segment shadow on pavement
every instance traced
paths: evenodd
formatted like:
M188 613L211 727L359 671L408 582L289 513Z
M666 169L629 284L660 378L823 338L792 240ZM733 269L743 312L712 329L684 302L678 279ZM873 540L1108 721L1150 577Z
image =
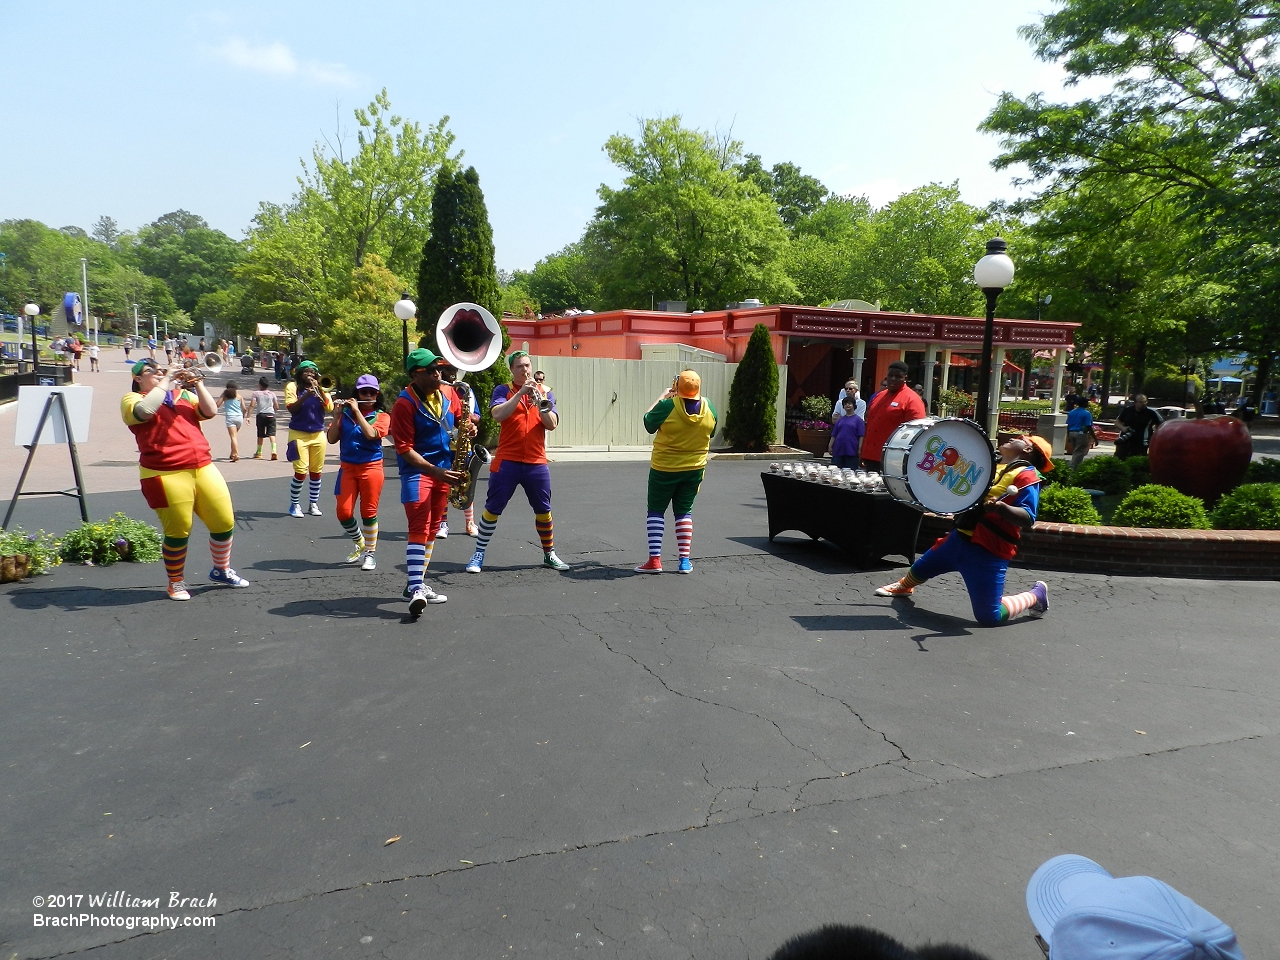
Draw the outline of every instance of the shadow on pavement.
M93 608L131 606L151 600L168 599L164 587L112 588L81 587L81 588L38 589L14 591L8 595L11 604L21 610L40 610L55 608L67 611L75 611Z
M293 601L266 610L270 614L283 617L316 616L343 619L363 619L376 618L384 620L407 622L406 614L402 611L381 610L384 605L404 602L400 599L387 596L381 597L353 596L336 598L327 597L322 600L312 599Z
M344 565L337 560L321 562L292 558L272 558L255 562L248 569L277 573L300 573L318 571L329 571L339 569Z

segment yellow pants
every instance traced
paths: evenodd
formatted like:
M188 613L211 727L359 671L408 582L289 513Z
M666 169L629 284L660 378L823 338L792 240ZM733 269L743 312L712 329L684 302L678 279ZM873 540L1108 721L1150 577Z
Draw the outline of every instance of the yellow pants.
M327 445L324 432L303 432L290 430L288 440L287 454L291 460L295 474L308 474L317 475L322 474Z
M229 533L234 527L234 515L231 497L225 480L216 467L210 464L197 469L162 471L140 468L142 492L148 504L156 513L160 520L165 538L184 539L190 536L194 515L199 517L211 534Z

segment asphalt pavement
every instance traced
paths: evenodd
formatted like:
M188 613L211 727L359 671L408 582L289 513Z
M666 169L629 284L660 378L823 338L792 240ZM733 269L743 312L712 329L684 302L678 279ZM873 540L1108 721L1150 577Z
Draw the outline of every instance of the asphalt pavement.
M902 602L872 596L901 569L855 570L835 548L790 536L769 544L758 462L713 462L695 511L693 576L632 574L644 553L645 463L554 464L557 547L570 572L542 570L531 509L518 496L500 522L483 575L463 572L473 541L457 534L439 543L427 578L450 599L406 623L403 516L392 479L384 496L379 570L366 574L337 563L347 553L326 480L323 518L288 519L285 477L233 483L237 521L233 565L253 583L242 591L202 585L186 605L166 600L160 564L70 567L0 590L0 799L0 957L181 958L359 957L764 958L788 936L826 921L870 924L908 942L960 941L994 958L1038 958L1023 900L1026 881L1042 860L1065 851L1091 855L1114 873L1158 875L1234 926L1248 957L1272 956L1280 939L1280 817L1277 809L1276 582L1204 582L1012 570L1014 586L1041 577L1050 584L1049 616L988 630L975 626L959 577L943 577ZM35 927L34 915L213 917L214 926L155 931L117 926ZM76 521L70 500L32 499L21 503L14 522L63 531ZM93 495L91 513L153 518L136 491ZM193 585L208 571L207 547L197 534L187 568ZM173 892L202 903L168 909Z

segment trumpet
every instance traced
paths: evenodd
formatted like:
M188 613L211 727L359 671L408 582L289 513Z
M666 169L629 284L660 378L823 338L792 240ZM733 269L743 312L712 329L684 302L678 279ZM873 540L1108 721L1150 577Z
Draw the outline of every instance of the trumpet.
M172 373L172 377L175 383L185 389L193 386L196 382L204 379L207 374L217 374L221 372L223 365L220 355L213 352L206 354L202 361L192 360L184 360Z

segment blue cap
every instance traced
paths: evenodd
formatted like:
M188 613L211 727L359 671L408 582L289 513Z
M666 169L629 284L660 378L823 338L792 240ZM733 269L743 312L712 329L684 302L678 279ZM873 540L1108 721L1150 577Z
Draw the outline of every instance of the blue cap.
M1232 928L1162 881L1147 876L1115 878L1096 862L1079 855L1062 855L1045 862L1035 871L1027 887L1026 901L1031 920L1050 949L1049 960L1203 960L1245 960Z

